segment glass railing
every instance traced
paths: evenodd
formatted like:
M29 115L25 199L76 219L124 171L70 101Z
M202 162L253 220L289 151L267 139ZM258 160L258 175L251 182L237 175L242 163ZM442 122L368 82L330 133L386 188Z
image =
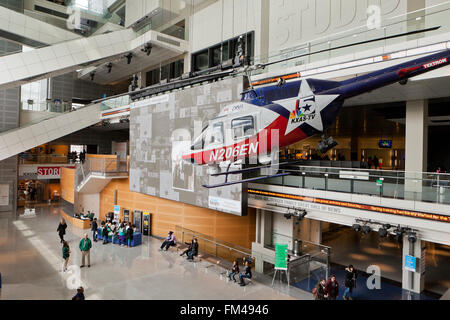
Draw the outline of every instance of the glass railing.
M345 62L360 59L361 52L373 49L383 48L408 41L442 34L450 32L450 1L446 2L408 13L388 18L383 18L380 28L369 30L365 23L359 27L348 29L342 32L323 37L292 47L271 52L267 55L258 56L254 57L252 63L255 64L276 63L269 66L264 70L255 71L254 74L281 71L287 68L295 68L305 70L305 65L320 61L321 65L328 66L333 64L332 58L346 56ZM407 34L412 31L426 29L434 27L439 27L438 29L420 33L412 34ZM417 48L418 44L408 47L408 49ZM292 59L277 63L274 62L290 58ZM382 39L384 40L372 41L377 39ZM386 53L384 48L383 53Z
M105 177L110 176L114 176L127 174L129 168L127 159L120 159L117 155L113 158L108 158L105 154L105 157L93 158L88 158L82 163L78 165L75 171L75 186L79 187L81 183L92 174Z
M45 102L41 102L30 104L26 102L22 102L20 103L21 107L21 110L33 111L42 112L46 112L63 113L75 110L77 109L72 109L72 104L64 101L60 102L48 101L43 101Z
M348 193L396 199L430 202L433 203L450 204L450 174L442 173L418 172L411 172L388 170L379 170L348 168L322 167L316 167L292 165L289 168L281 169L280 172L288 172L290 175L262 180L258 183L298 188Z
M112 109L125 106L130 105L132 102L129 95L127 94L125 95L119 96L117 97L102 101L101 104L101 110L105 110Z
M190 243L193 238L197 238L199 246L199 252L217 258L227 261L231 263L236 260L241 262L244 258L249 259L253 259L251 254L251 250L247 248L226 242L211 236L205 235L192 230L187 229L180 226L176 226L175 233L179 243Z
M76 163L66 155L55 154L41 155L26 153L22 153L20 154L19 155L19 163L22 164L50 164L52 163L59 164Z

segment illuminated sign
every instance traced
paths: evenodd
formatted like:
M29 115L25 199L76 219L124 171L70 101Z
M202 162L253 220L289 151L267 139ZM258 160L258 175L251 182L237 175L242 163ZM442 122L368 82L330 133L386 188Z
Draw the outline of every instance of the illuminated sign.
M342 201L332 200L317 198L273 192L253 189L248 189L248 193L251 194L295 200L321 204L333 206L344 207L352 209L364 210L382 213L386 214L390 214L423 219L442 222L450 223L450 216L432 213L427 213L393 208L389 208L371 205L361 204Z
M380 140L379 143L379 147L382 148L392 148L392 140Z

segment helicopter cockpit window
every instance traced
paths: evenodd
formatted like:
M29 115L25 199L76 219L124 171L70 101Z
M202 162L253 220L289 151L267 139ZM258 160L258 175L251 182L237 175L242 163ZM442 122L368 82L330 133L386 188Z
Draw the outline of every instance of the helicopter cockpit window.
M213 144L223 144L224 142L224 134L223 132L224 126L222 122L217 122L219 123L214 123L211 128L207 133L206 138L206 146Z
M255 129L254 120L253 116L245 116L247 117L243 117L232 120L231 125L231 126L233 133L234 139L238 139L251 136L255 134Z
M205 138L207 132L208 126L207 124L202 130L202 133L196 138L191 147L191 150L200 150L204 148Z

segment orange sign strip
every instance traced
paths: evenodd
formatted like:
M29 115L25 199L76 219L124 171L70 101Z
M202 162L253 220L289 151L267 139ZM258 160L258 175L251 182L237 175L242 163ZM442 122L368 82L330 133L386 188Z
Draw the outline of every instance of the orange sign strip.
M308 197L274 192L251 189L249 189L247 193L253 194L274 197L316 203L334 206L344 207L353 209L366 210L370 211L404 216L423 219L436 221L441 222L450 222L450 216L443 215L439 214L419 212L400 209L391 208L369 205L348 202Z
M301 74L299 73L296 73L292 74L282 76L266 79L258 81L252 82L252 85L255 86L271 83L274 83L280 80L281 79L287 80L301 77Z
M115 114L122 113L130 111L130 108L127 108L125 109L114 111L102 113L103 118L105 116L107 116Z

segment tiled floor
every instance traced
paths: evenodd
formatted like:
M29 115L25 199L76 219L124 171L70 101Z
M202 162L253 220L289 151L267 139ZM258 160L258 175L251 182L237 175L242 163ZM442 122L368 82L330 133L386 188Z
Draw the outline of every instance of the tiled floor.
M124 248L113 244L104 245L100 242L94 242L91 254L91 268L79 268L81 283L85 289L86 299L199 299L208 300L223 299L227 300L244 299L313 299L311 294L296 288L271 287L264 284L265 279L257 277L250 286L241 287L220 275L223 270L205 261L192 263L179 256L175 251L163 252L158 251L161 242L153 238L145 238L143 245L133 248ZM2 289L0 289L0 299L70 299L74 294L77 283L75 274L61 273L62 261L61 247L56 229L60 218L58 206L46 206L36 207L36 217L20 217L16 219L0 215L0 271L2 275ZM77 246L84 232L69 225L66 236L72 251L69 265L80 265L80 253Z

